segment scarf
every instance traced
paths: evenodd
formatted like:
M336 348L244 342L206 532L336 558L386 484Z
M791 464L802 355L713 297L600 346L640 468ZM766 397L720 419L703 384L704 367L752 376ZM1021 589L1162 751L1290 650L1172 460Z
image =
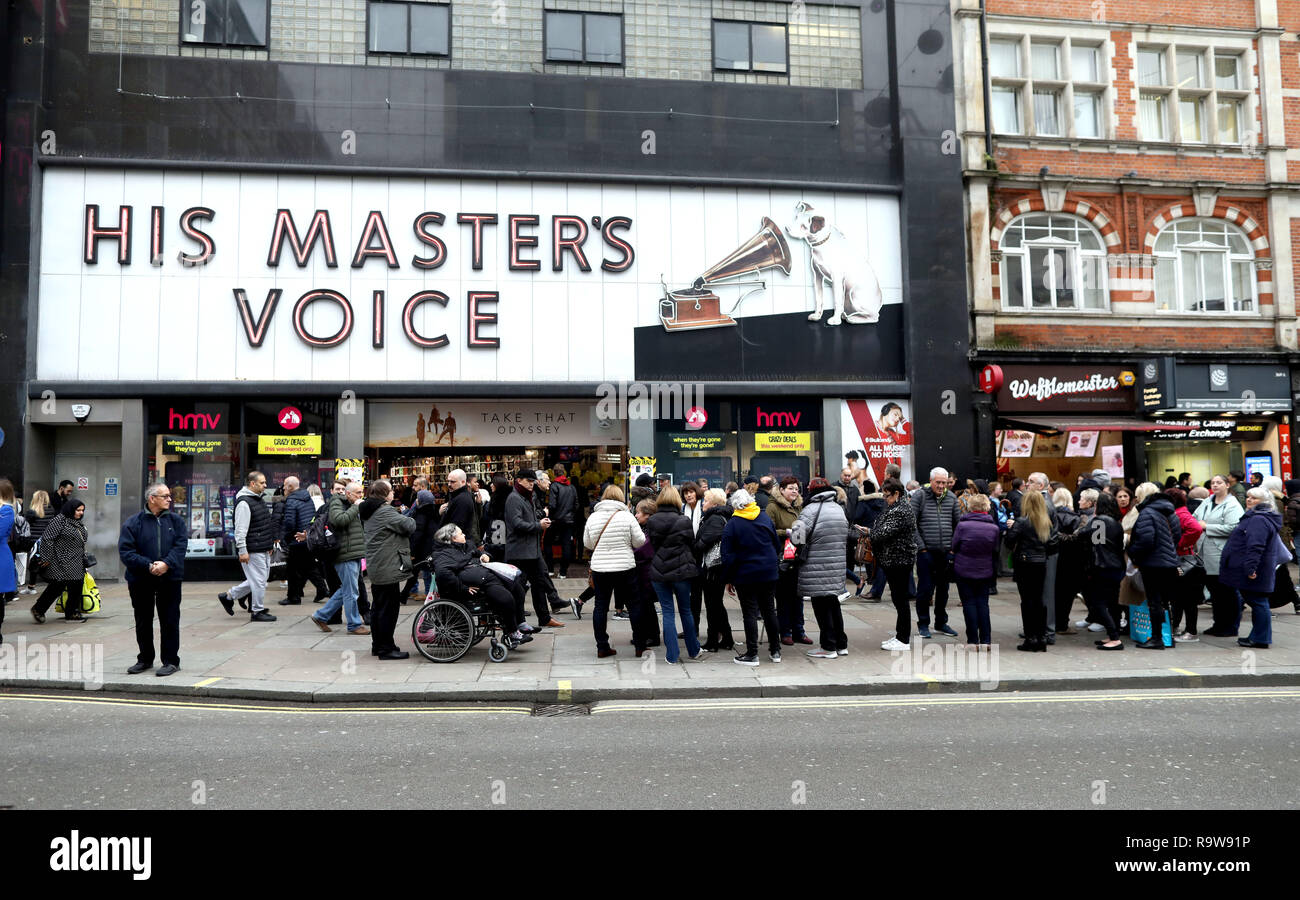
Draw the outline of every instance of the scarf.
M521 495L530 499L533 497L533 490L522 486L517 480L514 484L515 490Z
M756 502L741 509L733 511L733 515L737 517L754 521L761 510Z
M557 483L566 485L570 484L570 479L566 476L559 476L553 480Z

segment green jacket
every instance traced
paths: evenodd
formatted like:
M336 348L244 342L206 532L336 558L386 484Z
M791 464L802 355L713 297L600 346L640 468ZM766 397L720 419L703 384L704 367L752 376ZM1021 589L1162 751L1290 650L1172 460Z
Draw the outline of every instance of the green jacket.
M412 573L410 538L416 527L414 519L403 515L389 504L375 498L368 498L358 505L360 517L364 527L367 570L372 585L385 585L404 582Z
M766 511L774 526L782 544L794 522L798 519L803 507L802 499L797 497L793 505L787 500L776 485L770 491L770 499Z
M366 540L362 522L359 516L360 504L348 504L342 496L331 496L328 507L329 524L340 540L339 552L332 562L344 562L366 558Z

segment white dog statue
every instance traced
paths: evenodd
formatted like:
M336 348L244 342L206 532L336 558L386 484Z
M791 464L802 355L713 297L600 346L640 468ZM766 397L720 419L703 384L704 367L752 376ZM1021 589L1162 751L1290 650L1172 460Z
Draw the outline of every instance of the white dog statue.
M878 280L864 254L864 248L855 250L840 231L834 227L807 202L799 202L795 208L795 220L784 229L791 238L806 240L810 249L816 311L808 316L810 321L820 321L824 308L824 282L831 283L833 315L825 324L834 326L842 323L865 324L878 322L883 300Z

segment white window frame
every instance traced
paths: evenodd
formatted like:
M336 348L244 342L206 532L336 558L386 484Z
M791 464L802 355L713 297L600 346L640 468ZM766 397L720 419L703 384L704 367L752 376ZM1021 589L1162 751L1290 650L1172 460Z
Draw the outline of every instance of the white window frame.
M1243 316L1256 317L1260 315L1257 279L1254 266L1255 256L1249 238L1243 230L1233 223L1220 219L1197 217L1183 217L1168 223L1159 233L1153 254L1156 261L1153 276L1159 284L1159 271L1162 264L1174 266L1176 303L1176 308L1161 307L1161 298L1156 297L1157 312L1170 315ZM1181 258L1184 252L1196 253L1202 257L1209 252L1220 253L1224 256L1224 310L1194 309L1195 303L1204 303L1205 297L1188 302ZM1176 226L1189 224L1212 225L1228 234L1238 236L1247 248L1244 253L1233 252L1230 244L1218 245L1201 239L1180 243L1181 235ZM1249 264L1250 297L1238 299L1231 294L1234 288L1233 266L1236 262ZM1171 231L1175 237L1173 250L1159 249L1159 240ZM1198 260L1198 280L1204 280L1203 261ZM1232 309L1232 304L1244 302L1248 308Z
M1035 211L1017 216L1003 230L999 243L1002 260L1000 267L1001 303L1003 311L1019 312L1104 314L1110 312L1110 305L1106 243L1098 229L1085 218L1073 214ZM1030 249L1068 250L1072 270L1069 274L1077 287L1075 291L1076 304L1072 306L1060 306L1057 302L1057 285L1052 285L1052 306L1033 306ZM1088 230L1096 239L1101 250L1085 249L1080 243L1053 236L1050 232L1051 218L1064 218L1072 220L1079 228ZM1101 279L1102 305L1094 308L1083 305L1085 284L1083 273L1084 257L1097 260L1095 270L1099 271ZM1049 226L1049 233L1046 238L1022 239L1018 247L1007 247L1006 237L1014 228ZM1008 272L1011 265L1020 266L1021 284L1027 288L1023 306L1009 305L1010 296ZM1044 220L1042 224L1034 223L1035 218Z
M1014 134L1035 137L1048 137L1075 140L1108 140L1111 136L1109 93L1111 89L1109 81L1075 81L1073 74L1073 50L1075 46L1091 49L1096 53L1098 78L1108 79L1109 72L1108 43L1106 38L1069 35L1050 37L1044 34L990 34L990 42L1014 43L1018 46L1019 76L990 75L992 89L1011 89L1016 95L1020 130ZM1035 113L1034 97L1036 91L1050 90L1058 95L1058 116L1064 128L1060 134L1039 133ZM1080 93L1095 94L1098 98L1097 120L1098 136L1079 137L1076 130L1074 97L1076 90ZM1051 43L1057 47L1058 79L1037 79L1033 77L1031 46Z
M1254 129L1249 124L1249 99L1247 54L1243 49L1220 45L1195 43L1181 43L1170 41L1145 41L1134 46L1134 81L1139 99L1137 124L1141 139L1145 142L1171 143L1200 146L1226 145L1239 146ZM1143 132L1140 110L1141 95L1161 95L1166 97L1164 135L1150 135ZM1146 85L1138 83L1137 60L1139 51L1158 51L1164 54L1163 85ZM1200 140L1183 140L1181 103L1194 100L1201 104L1202 126ZM1236 58L1239 88L1234 90L1218 89L1214 62L1219 56ZM1202 87L1178 84L1178 57L1190 54L1199 55ZM1237 103L1238 115L1236 140L1224 140L1218 129L1218 111L1220 102Z

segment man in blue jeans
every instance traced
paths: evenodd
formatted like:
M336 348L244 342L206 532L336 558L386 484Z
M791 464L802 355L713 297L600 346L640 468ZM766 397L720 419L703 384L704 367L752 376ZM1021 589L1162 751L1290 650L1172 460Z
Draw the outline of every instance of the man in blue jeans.
M364 623L358 608L358 601L361 561L365 554L365 540L363 526L359 516L359 506L364 494L364 485L360 480L346 485L344 495L333 495L327 507L330 527L338 537L339 547L333 566L341 584L320 610L311 616L311 620L324 632L333 631L327 622L342 607L349 635L366 635L371 632Z
M917 580L917 599L918 633L921 638L930 638L930 603L933 596L935 631L952 636L958 633L949 626L946 607L952 574L950 562L952 539L960 514L960 509L956 497L948 489L950 485L949 473L940 466L930 470L930 485L915 492L911 499L918 530Z

